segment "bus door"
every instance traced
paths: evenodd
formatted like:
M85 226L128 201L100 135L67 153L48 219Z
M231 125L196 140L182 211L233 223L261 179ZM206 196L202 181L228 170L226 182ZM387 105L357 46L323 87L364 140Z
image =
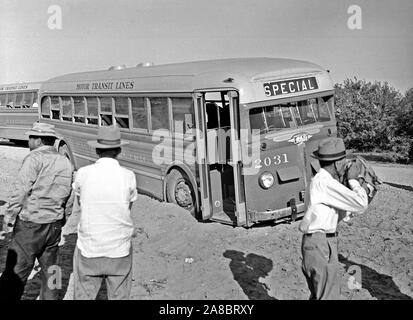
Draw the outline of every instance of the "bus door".
M200 202L203 219L209 219L235 225L244 225L246 221L244 187L241 172L239 111L238 106L238 95L236 91L216 91L212 92L197 92L195 98L196 104L195 119L197 123L197 163L199 175Z

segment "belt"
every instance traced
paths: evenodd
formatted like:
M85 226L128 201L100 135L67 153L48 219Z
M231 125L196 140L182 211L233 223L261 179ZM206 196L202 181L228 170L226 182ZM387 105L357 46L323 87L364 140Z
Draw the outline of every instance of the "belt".
M311 233L303 234L308 237L312 237L314 233L315 235L315 233L326 234L324 235L328 238L330 238L338 236L338 232L331 233L315 232L313 233Z

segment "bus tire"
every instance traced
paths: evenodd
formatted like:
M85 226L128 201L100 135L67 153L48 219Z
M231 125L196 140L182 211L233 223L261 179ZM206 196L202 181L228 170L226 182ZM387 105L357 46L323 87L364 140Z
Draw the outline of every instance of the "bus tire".
M166 181L166 190L167 202L174 203L190 212L191 215L196 218L196 199L192 184L186 175L180 171L176 169L172 169L167 176Z

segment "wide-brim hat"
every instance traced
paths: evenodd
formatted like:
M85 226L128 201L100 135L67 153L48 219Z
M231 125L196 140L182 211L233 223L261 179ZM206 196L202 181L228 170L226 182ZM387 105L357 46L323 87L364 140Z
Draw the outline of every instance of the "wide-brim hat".
M98 135L97 140L88 141L87 143L91 146L95 148L104 149L117 148L128 144L129 143L121 139L120 129L117 127L112 127L114 126L110 127L100 127L98 131Z
M336 161L344 158L347 156L347 152L345 148L344 141L340 138L327 138L320 143L317 150L312 153L311 156L319 160L324 161Z
M40 123L36 122L37 123L34 123L32 128L29 131L25 132L25 135L41 137L53 137L58 138L58 136L55 131L55 126L51 124L44 123Z

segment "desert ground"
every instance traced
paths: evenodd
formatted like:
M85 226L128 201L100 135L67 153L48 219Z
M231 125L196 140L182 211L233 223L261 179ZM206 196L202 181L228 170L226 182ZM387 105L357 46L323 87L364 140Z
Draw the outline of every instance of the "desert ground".
M190 214L176 206L140 195L132 210L134 222L140 228L140 232L133 242L134 252L132 299L228 299L283 299L308 300L309 292L301 268L301 234L298 229L299 222L261 225L246 229L212 222L197 222ZM370 163L383 182L377 195L366 212L353 218L347 223L342 222L339 226L339 255L341 267L341 292L343 300L378 300L413 299L413 166L393 164ZM10 189L23 158L30 151L26 148L0 143L0 212L10 194ZM72 299L72 257L76 241L77 216L71 216L64 229L60 250L60 264L62 268L62 280L61 299ZM28 281L23 298L31 300L38 298L40 287L39 274L33 273L33 277ZM7 243L0 241L0 272L4 270ZM97 299L106 299L105 288L103 284ZM360 275L360 285L354 281Z

